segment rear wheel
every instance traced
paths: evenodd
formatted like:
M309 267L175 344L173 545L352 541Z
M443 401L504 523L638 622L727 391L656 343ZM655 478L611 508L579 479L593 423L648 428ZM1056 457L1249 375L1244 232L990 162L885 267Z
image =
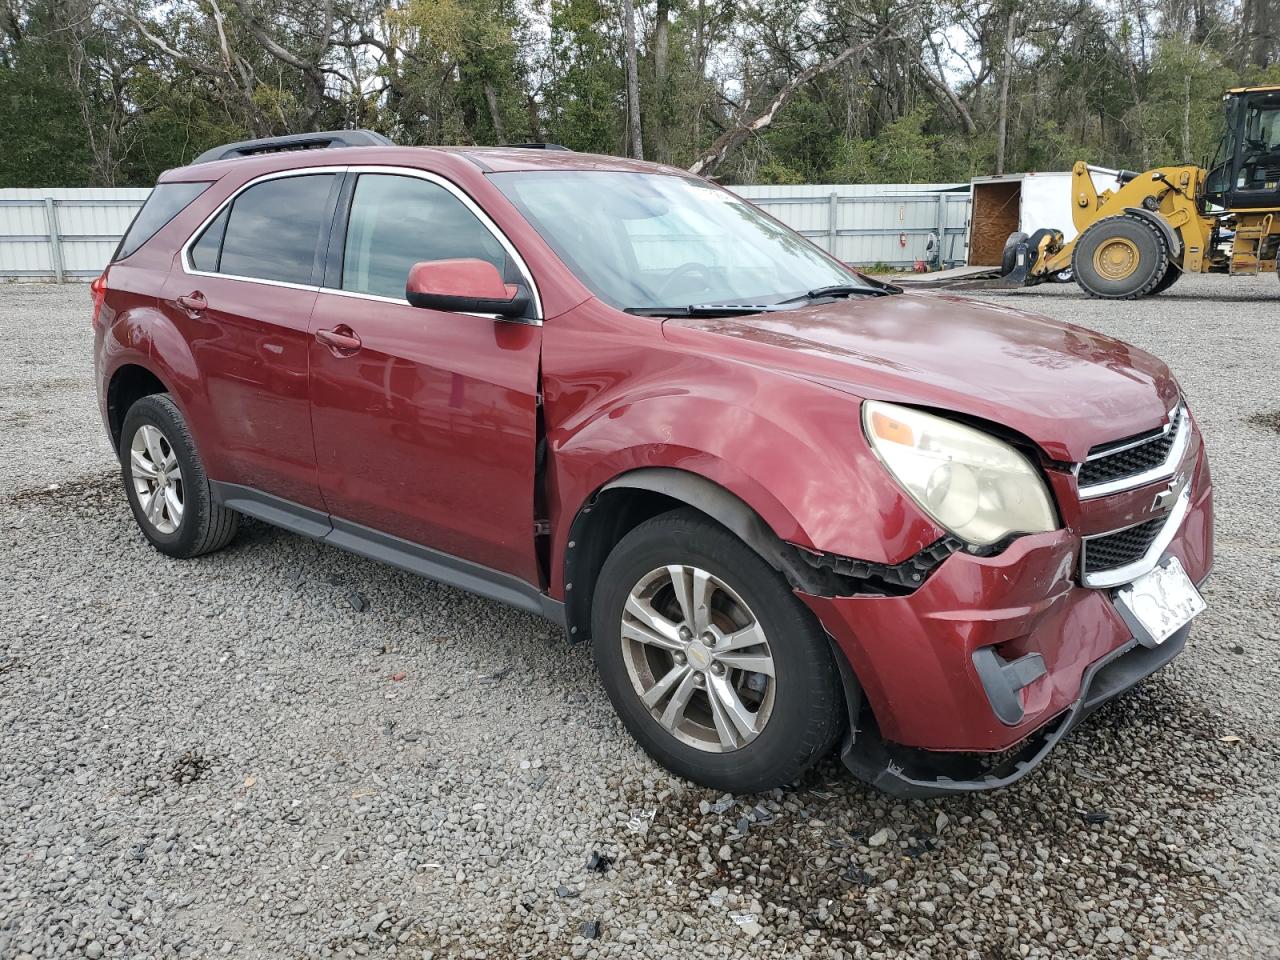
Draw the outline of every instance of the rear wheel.
M204 468L182 414L167 393L145 396L129 408L124 420L119 449L125 490L137 523L151 544L163 553L180 558L190 558L222 548L234 537L238 526L238 515L214 500Z
M1077 239L1072 258L1072 267L1077 283L1090 296L1108 299L1134 299L1154 292L1170 269L1168 248L1163 234L1156 225L1141 217L1122 215L1101 220L1091 226Z
M1157 285L1149 294L1154 295L1164 292L1174 285L1182 275L1183 271L1171 263L1166 271L1165 275Z
M795 596L782 576L728 531L694 510L677 510L645 522L625 536L608 558L597 582L593 604L593 642L595 658L607 693L625 726L654 759L678 775L707 786L736 793L753 793L793 781L831 749L841 728L842 712L838 675L825 634L810 611Z

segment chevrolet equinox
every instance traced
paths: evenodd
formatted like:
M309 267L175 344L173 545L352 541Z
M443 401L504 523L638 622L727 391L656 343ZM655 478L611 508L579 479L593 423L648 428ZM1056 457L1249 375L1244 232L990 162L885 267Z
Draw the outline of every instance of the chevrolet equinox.
M363 130L226 144L162 176L93 289L96 373L102 415L122 465L124 492L144 536L163 554L190 559L228 544L242 514L512 605L561 623L570 642L590 643L605 690L626 728L652 757L679 776L726 791L753 792L791 781L834 747L853 774L894 795L919 796L1002 787L1023 777L1089 712L1167 664L1183 648L1212 563L1212 491L1201 434L1173 375L1153 355L1083 328L950 296L912 294L863 276L727 190L678 169L551 148L406 148Z

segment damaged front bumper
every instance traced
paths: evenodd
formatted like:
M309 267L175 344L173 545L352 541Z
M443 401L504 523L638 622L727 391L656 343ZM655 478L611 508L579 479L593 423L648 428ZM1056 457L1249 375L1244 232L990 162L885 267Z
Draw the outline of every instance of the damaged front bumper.
M958 551L942 562L918 588L905 595L800 596L818 616L840 652L851 722L842 757L853 774L890 794L911 798L992 789L1012 784L1034 769L1069 730L1107 701L1164 667L1185 647L1189 624L1158 646L1142 646L1116 608L1110 591L1080 585L1079 538L1067 529L1018 538L997 556L981 557ZM1212 489L1205 478L1164 555L1177 557L1197 585L1207 578L1212 562Z

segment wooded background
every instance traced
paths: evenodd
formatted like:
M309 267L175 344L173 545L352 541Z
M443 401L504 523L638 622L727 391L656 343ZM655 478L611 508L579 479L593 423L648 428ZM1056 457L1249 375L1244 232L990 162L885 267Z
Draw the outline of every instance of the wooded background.
M1280 81L1279 0L651 0L19 0L0 0L0 186L149 186L161 170L183 164L206 147L251 136L355 126L373 128L404 144L495 144L546 139L579 150L637 156L694 168L732 182L950 182L990 172L1065 169L1076 159L1139 169L1166 162L1203 161L1217 141L1223 90L1243 82Z

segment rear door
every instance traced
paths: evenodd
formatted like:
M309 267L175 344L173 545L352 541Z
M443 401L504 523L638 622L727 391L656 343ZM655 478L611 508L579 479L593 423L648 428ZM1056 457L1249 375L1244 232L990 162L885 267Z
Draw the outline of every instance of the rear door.
M182 267L170 274L163 306L188 342L204 381L211 422L218 433L217 480L245 486L322 511L309 404L310 315L316 299L329 227L341 180L341 172L288 172L255 182L233 196L196 235L182 254Z
M313 310L313 333L332 331L359 342L358 348L340 348L313 339L311 346L312 417L322 492L336 524L343 519L537 584L533 522L540 325L411 307L403 296L410 267L418 261L475 257L493 262L509 279L522 278L533 287L514 249L469 198L443 179L414 170L352 170L339 210L325 283Z

